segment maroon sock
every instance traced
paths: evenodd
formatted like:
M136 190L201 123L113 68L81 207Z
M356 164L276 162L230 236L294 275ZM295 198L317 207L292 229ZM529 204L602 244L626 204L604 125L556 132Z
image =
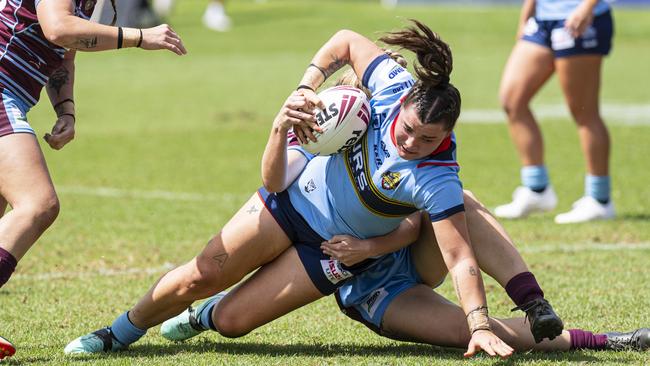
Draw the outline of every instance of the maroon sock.
M17 264L17 261L13 255L1 247L0 248L0 287L2 287L9 279L14 271Z
M591 332L578 329L570 329L568 331L570 335L571 350L583 349L600 350L605 349L607 338L606 334L594 334Z
M520 306L535 299L544 297L544 293L537 282L534 276L531 272L523 272L516 275L506 284L505 289L509 296L517 306Z

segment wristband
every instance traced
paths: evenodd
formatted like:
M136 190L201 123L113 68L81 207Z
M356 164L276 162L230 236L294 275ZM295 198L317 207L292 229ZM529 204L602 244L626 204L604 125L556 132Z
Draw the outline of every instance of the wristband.
M312 67L316 68L320 71L324 78L325 79L329 78L328 77L324 69L313 63L310 63L308 67Z
M118 27L118 32L117 45L117 49L121 49L123 45L123 31L122 27Z
M310 91L315 92L315 90L311 87L307 85L303 84L299 85L296 89L296 90L305 89L312 90Z
M491 326L490 328L489 321L488 310L487 306L479 306L469 312L466 317L471 335L472 334L479 330L486 330L491 331Z
M55 110L60 106L67 102L71 102L74 106L74 100L68 98L61 101L60 101L53 106L53 110L54 108Z

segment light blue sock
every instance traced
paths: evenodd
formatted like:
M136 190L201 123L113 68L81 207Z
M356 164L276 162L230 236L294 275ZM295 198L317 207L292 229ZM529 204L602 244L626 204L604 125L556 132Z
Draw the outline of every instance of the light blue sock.
M604 204L608 203L610 199L611 185L611 180L609 176L596 176L587 174L585 178L585 194L592 197L601 203Z
M538 165L536 166L525 166L521 168L521 180L523 185L536 192L543 192L549 184L549 178L547 170L544 165Z
M198 321L200 325L206 329L210 329L216 331L217 330L213 322L211 314L212 314L214 308L223 297L224 296L218 296L226 293L221 293L208 299L205 303L200 305L200 312Z
M116 319L111 326L111 331L114 338L119 342L125 346L127 346L137 341L146 334L147 330L143 330L137 327L129 320L128 316L128 312L125 312Z

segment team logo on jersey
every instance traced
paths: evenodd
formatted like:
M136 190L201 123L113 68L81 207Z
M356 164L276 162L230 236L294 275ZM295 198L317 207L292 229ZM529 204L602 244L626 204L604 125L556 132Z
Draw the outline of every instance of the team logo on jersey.
M310 179L304 187L305 192L308 193L312 192L313 191L317 188L313 179Z
M320 260L323 272L329 281L334 284L344 280L353 276L352 273L342 268L340 263L338 260L330 259L328 260Z
M381 303L384 298L389 294L383 287L372 292L364 301L361 306L367 313L371 317L373 317L377 309Z
M396 188L399 184L401 180L402 176L399 172L396 172L386 171L382 176L381 184L383 189L388 190L392 190Z

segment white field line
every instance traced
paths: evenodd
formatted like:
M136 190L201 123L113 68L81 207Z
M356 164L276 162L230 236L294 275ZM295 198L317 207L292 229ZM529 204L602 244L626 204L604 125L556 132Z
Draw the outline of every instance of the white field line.
M92 196L112 198L128 198L158 200L179 201L202 202L241 203L248 198L247 194L220 193L212 194L207 194L184 192L177 192L158 190L130 190L107 187L62 186L57 186L57 192L66 194L87 195Z
M120 270L110 269L100 269L96 271L72 272L55 272L31 274L17 274L11 277L12 279L23 280L48 280L63 279L78 278L103 277L138 275L145 274L145 275L162 273L171 270L177 266L166 261L163 265L155 267L143 268L132 268Z
M176 267L174 264L167 262L162 265L157 267L143 268L131 268L122 270L108 269L100 269L96 271L74 272L57 272L30 274L18 274L12 277L12 279L21 280L48 280L99 277L123 276L145 274L160 274ZM561 252L563 253L589 251L625 251L650 250L650 243L643 243L626 244L606 243L561 244L557 244L534 247L524 247L519 249L523 254L534 253Z
M608 104L601 105L601 112L606 124L617 125L650 125L650 104ZM506 119L504 113L498 109L468 109L461 112L459 123L478 124L486 124L505 123ZM533 113L538 120L563 118L566 119L571 119L570 115L566 106L561 103L556 105L546 105L532 106Z

